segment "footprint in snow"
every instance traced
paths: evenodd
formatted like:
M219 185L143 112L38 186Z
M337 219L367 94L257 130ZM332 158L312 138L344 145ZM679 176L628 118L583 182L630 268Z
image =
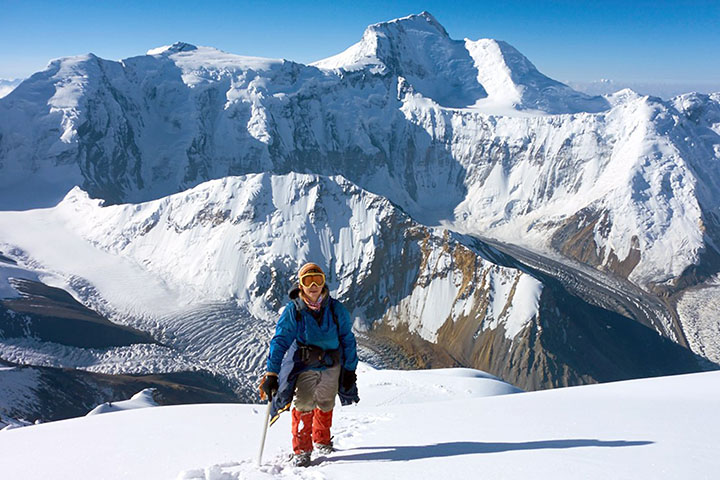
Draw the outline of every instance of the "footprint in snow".
M320 467L324 464L321 459L317 457L313 458L313 462L309 468L295 467L289 464L290 453L286 451L280 453L259 467L254 460L247 460L235 463L218 464L200 469L193 469L182 472L178 475L177 480L264 480L276 478L306 480L324 480L326 477L314 467ZM359 413L344 411L335 418L333 427L334 443L338 449L343 450L358 447L364 432L372 429L372 425L381 421L388 421L392 420L392 415L369 415L365 413Z
M325 480L325 476L311 467L293 467L288 462L290 455L286 453L278 456L273 460L258 467L254 461L247 460L237 463L230 463L215 465L201 469L195 469L182 472L178 475L177 480L264 480L280 478L290 480L294 479L301 480Z

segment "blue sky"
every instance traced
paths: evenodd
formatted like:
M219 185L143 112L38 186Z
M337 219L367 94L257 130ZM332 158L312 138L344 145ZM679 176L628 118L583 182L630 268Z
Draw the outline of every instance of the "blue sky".
M0 78L24 77L44 68L49 59L92 52L103 58L118 59L144 54L148 49L178 41L215 47L230 53L288 59L306 63L338 53L359 40L367 25L427 10L434 15L454 39L494 38L507 41L527 56L543 73L562 81L586 81L604 78L637 81L720 84L720 1L671 1L605 2L561 1L545 2L523 1L359 1L355 2L327 1L188 1L184 0L147 2L130 1L77 0L69 2L28 0L2 0L0 8Z

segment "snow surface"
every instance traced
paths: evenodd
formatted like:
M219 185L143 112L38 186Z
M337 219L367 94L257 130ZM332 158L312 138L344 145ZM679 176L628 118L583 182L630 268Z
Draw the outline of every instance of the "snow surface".
M258 405L192 405L133 410L49 423L0 432L0 452L13 460L3 464L3 476L27 480L64 479L153 479L164 478L218 480L281 478L285 479L452 478L482 478L567 480L584 479L714 479L720 467L717 432L720 428L720 372L669 377L478 398L493 379L471 370L396 372L373 371L361 366L359 377L361 404L336 408L333 430L338 451L304 469L291 467L286 460L290 451L289 418L287 413L269 430L262 467L255 466L265 407Z
M154 388L147 388L133 395L130 399L114 402L107 402L97 406L87 414L88 416L143 408L156 407L160 405L153 399Z

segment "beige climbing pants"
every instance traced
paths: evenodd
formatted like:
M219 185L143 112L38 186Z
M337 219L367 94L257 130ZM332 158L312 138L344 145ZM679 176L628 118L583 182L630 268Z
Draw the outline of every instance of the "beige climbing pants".
M297 380L294 401L294 408L301 412L308 412L314 410L316 407L325 412L332 410L335 404L335 398L338 392L338 386L341 367L339 364L332 367L321 370L308 370L300 373Z

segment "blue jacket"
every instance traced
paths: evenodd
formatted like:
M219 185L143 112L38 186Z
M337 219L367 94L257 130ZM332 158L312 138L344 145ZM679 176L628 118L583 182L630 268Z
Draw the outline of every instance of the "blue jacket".
M326 287L323 291L325 298L322 304L320 322L315 318L299 295L299 289L296 287L290 291L291 301L286 306L278 322L275 334L270 344L270 350L267 366L267 372L279 373L283 358L294 341L306 345L312 345L327 350L341 349L342 367L348 370L355 370L358 362L355 337L352 331L352 323L348 310L338 301L330 298ZM337 319L337 326L333 317L333 308ZM300 323L296 319L296 312L299 312ZM335 303L331 307L330 302Z

